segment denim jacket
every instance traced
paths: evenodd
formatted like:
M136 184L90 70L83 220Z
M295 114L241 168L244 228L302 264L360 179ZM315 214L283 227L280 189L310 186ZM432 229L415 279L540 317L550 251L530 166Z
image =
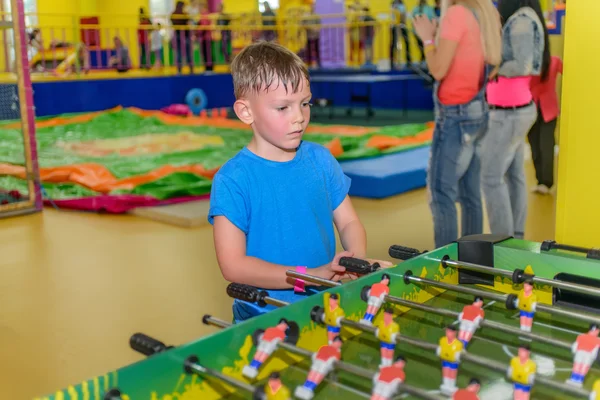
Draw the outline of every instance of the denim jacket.
M544 36L543 23L532 8L528 7L523 7L518 10L511 16L503 27L502 38L503 45L502 54L502 63L498 72L499 76L511 77L535 75L540 75L542 66L544 46Z

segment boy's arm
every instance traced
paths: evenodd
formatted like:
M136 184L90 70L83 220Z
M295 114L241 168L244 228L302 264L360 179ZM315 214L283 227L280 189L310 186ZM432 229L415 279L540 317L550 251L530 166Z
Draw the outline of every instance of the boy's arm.
M366 232L356 213L356 212L349 197L347 195L342 203L334 210L334 222L338 231L343 248L348 251L354 254L354 257L359 258L365 258L367 245Z
M294 287L295 278L287 277L286 271L295 267L270 263L255 257L246 256L246 239L245 234L224 216L215 216L213 233L217 260L224 278L228 281L268 289L289 289ZM334 278L333 274L344 272L345 268L339 266L336 261L343 256L353 256L349 253L338 253L332 263L318 268L311 269L309 273L327 279L339 280ZM304 285L311 285L308 281Z

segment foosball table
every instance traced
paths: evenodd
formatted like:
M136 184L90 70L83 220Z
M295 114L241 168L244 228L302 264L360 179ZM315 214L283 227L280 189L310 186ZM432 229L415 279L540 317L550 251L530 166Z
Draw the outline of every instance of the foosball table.
M290 270L288 276L321 285L324 290L292 305L269 297L268 292L244 285L230 284L227 291L230 296L262 307L275 306L275 310L235 325L228 321L232 317L200 316L204 323L215 327L215 333L188 344L170 346L139 332L130 338L130 347L146 357L136 363L70 387L46 398L51 399L153 400L270 399L455 399L459 400L546 399L600 399L600 368L596 362L600 345L600 251L561 245L551 241L538 243L491 235L478 235L463 238L445 247L426 252L395 245L390 247L390 256L403 261L392 268L383 269L366 261L348 258L340 261L348 270L360 274L358 279L342 283L325 280Z

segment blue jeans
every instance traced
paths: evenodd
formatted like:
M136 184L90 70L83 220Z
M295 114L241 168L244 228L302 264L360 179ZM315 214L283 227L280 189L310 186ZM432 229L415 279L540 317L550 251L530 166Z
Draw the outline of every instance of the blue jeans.
M446 106L436 103L436 117L427 181L430 207L433 215L435 244L436 249L458 240L458 225L456 202L460 202L462 215L461 222L462 236L483 233L483 216L481 194L481 180L480 141L487 128L488 112L482 91L474 100L464 105Z
M527 190L524 165L524 157L526 136L537 118L537 110L533 103L526 107L508 110L490 110L490 121L488 131L482 141L482 184L491 232L495 234L510 235L520 239L524 238L524 233L527 211Z

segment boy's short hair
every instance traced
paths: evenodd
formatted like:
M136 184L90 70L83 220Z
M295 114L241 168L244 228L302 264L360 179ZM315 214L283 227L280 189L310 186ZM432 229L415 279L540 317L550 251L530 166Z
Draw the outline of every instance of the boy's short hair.
M286 89L289 84L295 94L304 80L310 81L308 69L302 60L293 52L283 46L276 43L260 41L246 47L232 60L231 71L233 79L235 97L238 99L252 92L258 93L263 90L267 91L273 84L283 84Z

